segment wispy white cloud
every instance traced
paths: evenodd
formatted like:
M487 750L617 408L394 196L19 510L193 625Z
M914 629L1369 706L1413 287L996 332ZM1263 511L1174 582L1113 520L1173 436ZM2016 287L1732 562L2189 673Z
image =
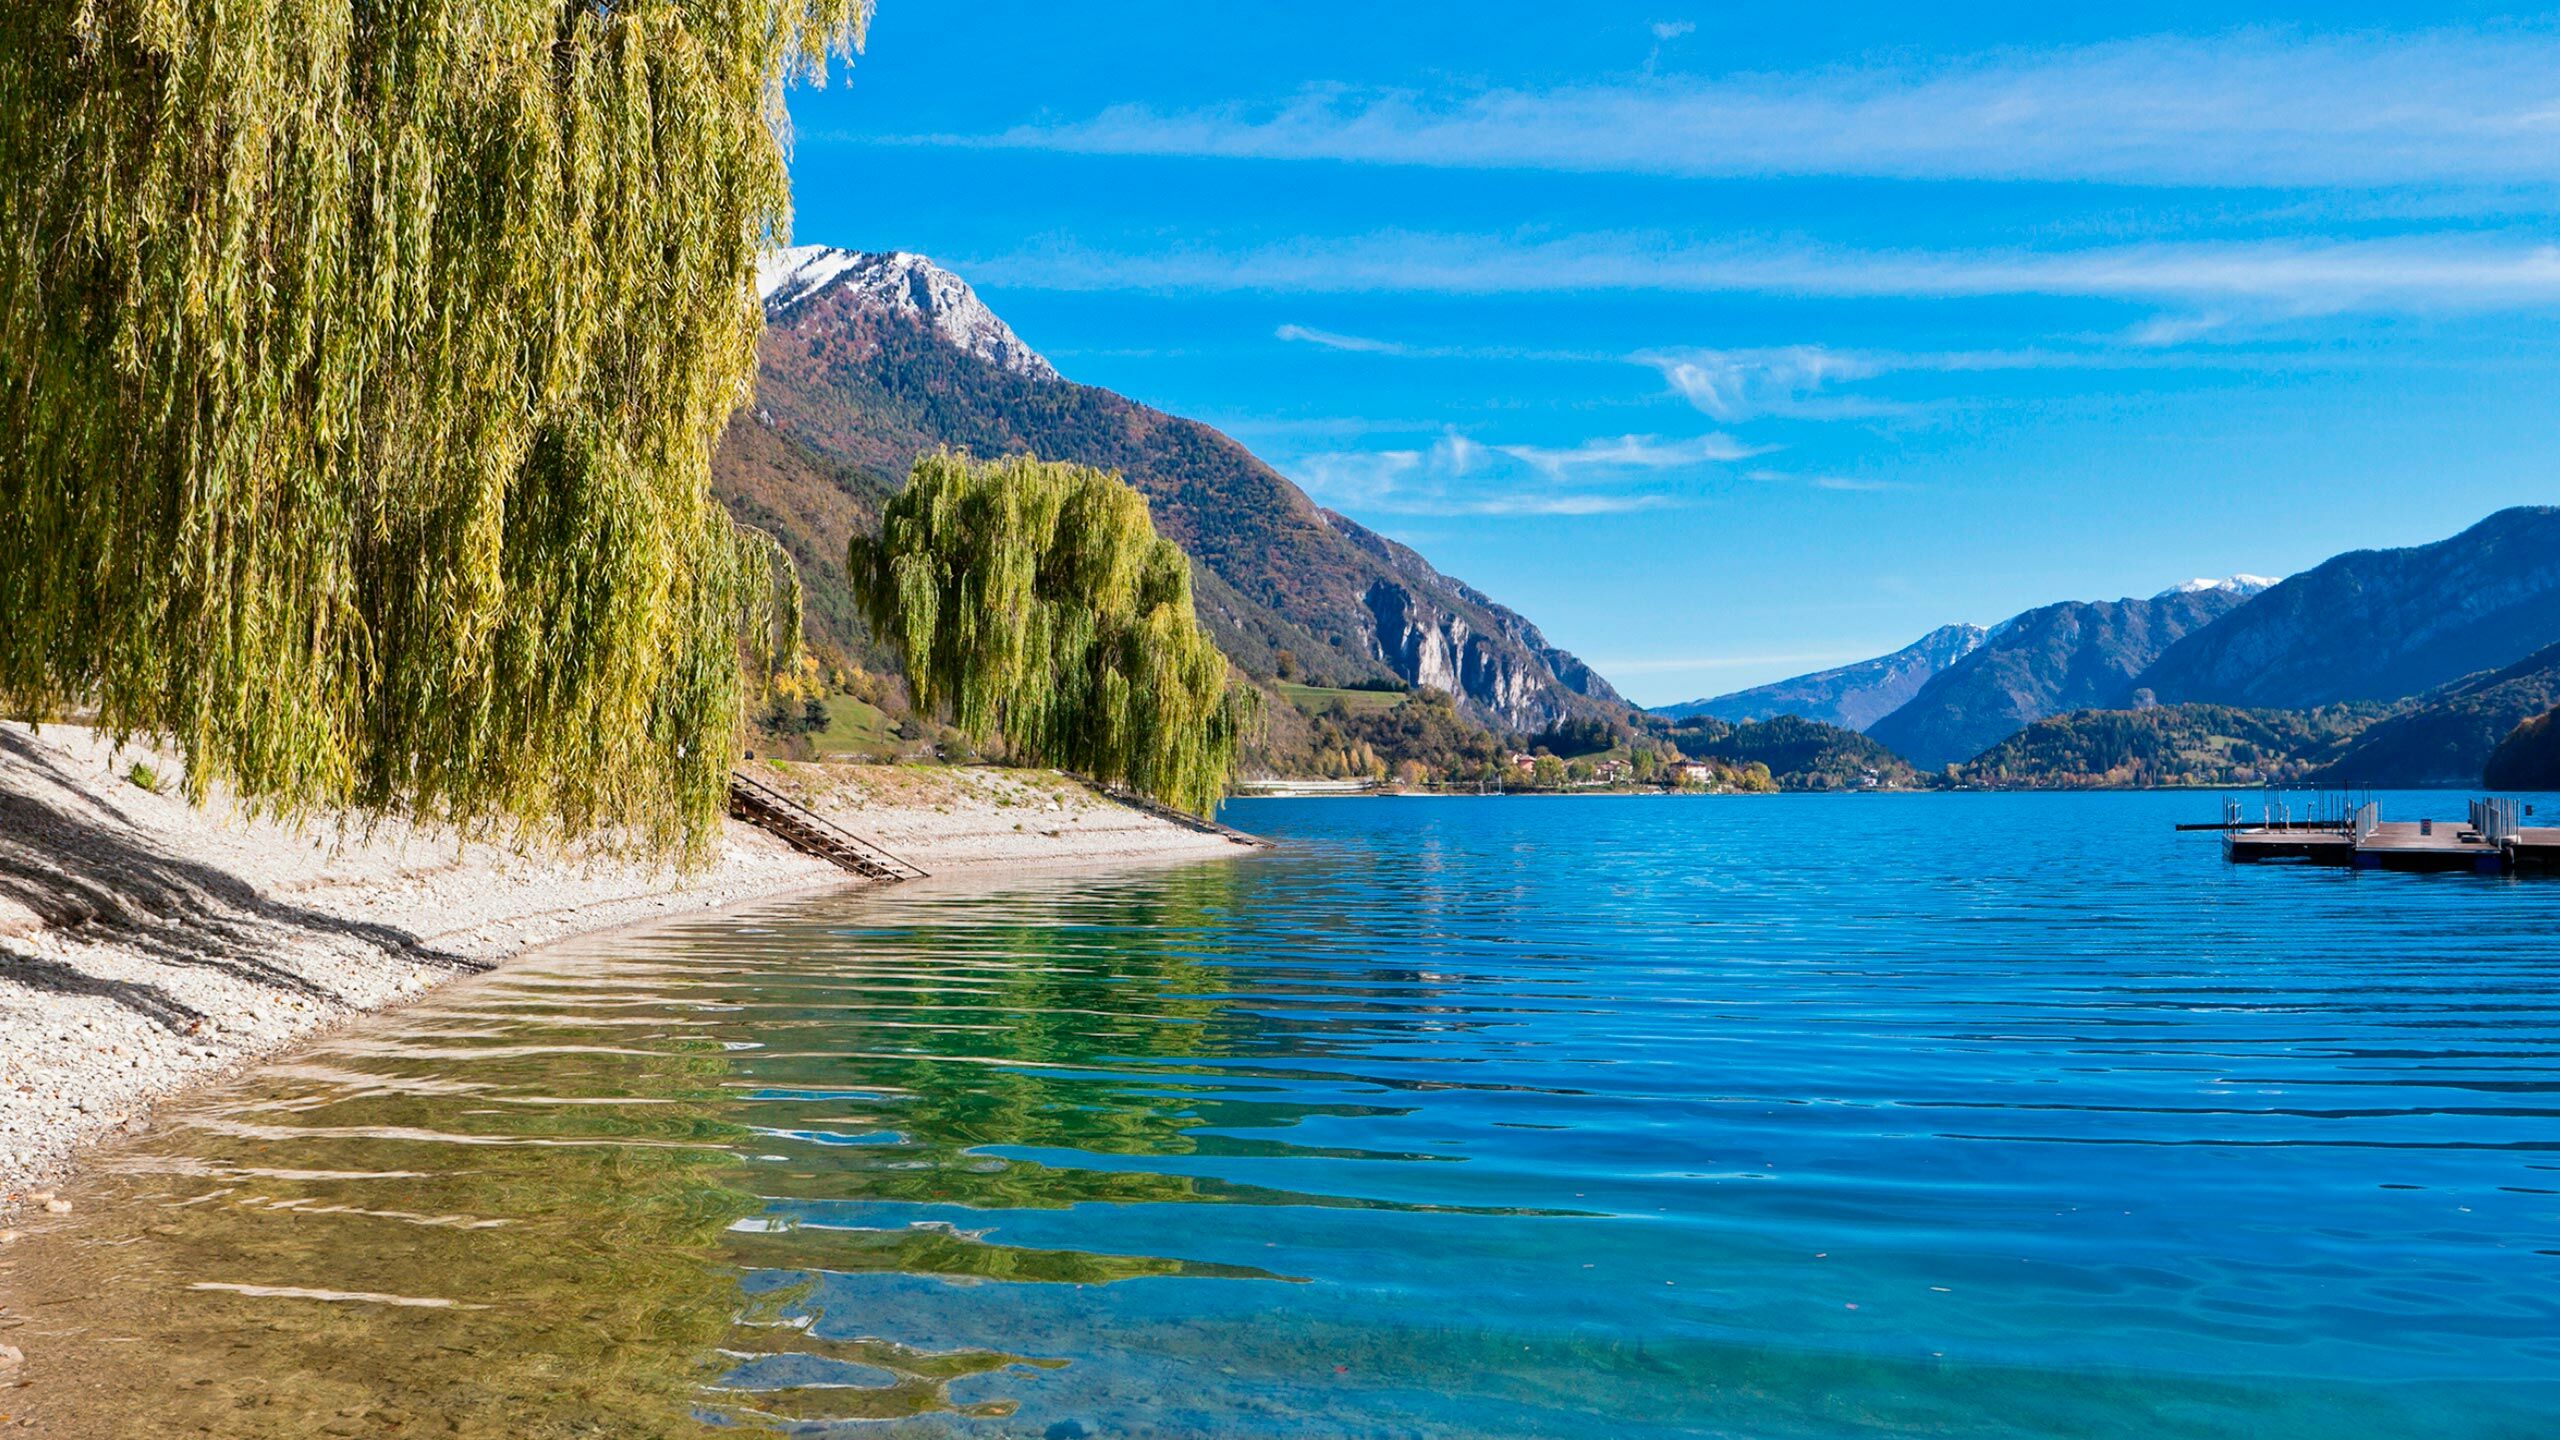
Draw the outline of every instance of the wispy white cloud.
M1766 414L1802 414L1826 385L1873 376L1879 368L1874 361L1812 344L1764 349L1651 352L1635 357L1658 370L1668 384L1699 410L1721 421L1734 422Z
M1750 446L1730 436L1715 434L1684 440L1666 440L1649 434L1590 439L1564 449L1515 444L1495 447L1496 452L1529 466L1547 476L1560 478L1595 472L1664 470L1733 462L1766 453L1768 448Z
M2234 317L2221 311L2191 314L2165 314L2152 317L2132 327L2124 336L2126 343L2142 348L2159 348L2182 345L2230 329L2234 323Z
M995 134L904 137L904 142L1030 148L1076 152L1708 176L1820 175L2273 186L2552 182L2560 168L2560 38L2544 31L2454 31L2319 38L2277 31L2134 39L2095 45L1783 73L1640 79L1542 90L1496 89L1450 98L1410 91L1317 87L1272 104L1186 111L1120 105L1080 120L1028 124ZM1655 29L1664 42L1685 31L1671 21Z
M1683 38L1695 32L1697 28L1695 22L1686 20L1656 21L1650 28L1657 41L1668 42Z
M1407 341L1347 334L1290 323L1277 326L1274 337L1284 342L1309 344L1335 351L1429 360L1450 359L1539 363L1617 363L1625 357L1612 351L1469 344L1420 344Z
M1803 474L1772 468L1759 468L1744 472L1744 478L1759 482L1775 484L1800 484L1814 489L1837 492L1866 493L1908 490L1915 487L1905 482L1864 477L1827 474Z
M1282 341L1314 344L1323 348L1349 352L1400 355L1409 353L1408 347L1400 343L1326 331L1292 323L1278 326L1274 335Z
M2226 310L2242 306L2289 314L2547 308L2560 303L2560 246L2543 239L2462 233L2341 241L2272 240L2102 246L2055 250L1859 250L1812 244L1681 241L1657 235L1613 233L1528 237L1390 231L1229 251L1182 248L1144 253L1104 251L1060 241L967 263L981 282L1029 289L1164 292L1558 294L1597 292L1756 293L1833 298L2062 296Z
M1313 497L1332 507L1375 514L1463 516L1586 516L1665 508L1690 503L1695 489L1680 480L1768 452L1720 433L1678 440L1648 435L1598 437L1569 446L1485 443L1451 429L1427 447L1324 451L1305 455L1281 464Z

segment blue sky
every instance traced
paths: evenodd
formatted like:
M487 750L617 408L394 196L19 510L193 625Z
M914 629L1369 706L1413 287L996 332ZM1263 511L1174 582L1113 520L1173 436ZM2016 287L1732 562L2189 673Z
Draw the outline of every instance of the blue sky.
M793 96L798 241L922 251L954 267L1066 374L1225 428L1317 496L1524 612L1644 704L1720 692L1892 649L1949 620L1988 622L2051 600L2149 594L2193 575L2293 572L2341 550L2438 539L2506 504L2560 502L2560 17L2441 5L1969 7L1827 4L943 4L882 0L865 56L827 88Z

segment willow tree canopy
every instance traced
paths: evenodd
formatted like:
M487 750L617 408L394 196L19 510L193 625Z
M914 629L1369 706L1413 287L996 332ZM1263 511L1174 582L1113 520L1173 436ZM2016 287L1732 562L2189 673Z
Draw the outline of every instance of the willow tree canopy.
M879 535L854 537L848 567L865 615L879 639L898 653L918 707L944 714L979 744L999 735L1025 758L1065 766L1204 814L1217 803L1253 710L1254 691L1229 685L1227 661L1197 622L1186 555L1154 533L1144 497L1109 472L1021 456L983 464L947 451L919 459L906 487L884 507Z
M708 496L709 449L751 384L759 325L753 262L788 219L782 87L858 43L868 0L15 0L0 9L0 706L23 717L94 704L105 728L173 737L197 795L216 780L279 809L344 803L557 834L611 827L662 845L699 841L717 817L743 705L740 645L796 632L767 545L735 528Z

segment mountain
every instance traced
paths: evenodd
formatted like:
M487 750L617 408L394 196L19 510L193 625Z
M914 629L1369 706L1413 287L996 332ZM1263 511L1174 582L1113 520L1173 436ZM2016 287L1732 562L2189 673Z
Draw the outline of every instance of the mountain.
M2520 725L2560 704L2560 645L2555 643L2504 669L2473 675L2435 692L2374 725L2321 773L2321 780L2389 786L2418 787L2436 785L2469 786L2478 784L2493 753Z
M1791 715L1860 732L1908 702L1929 680L1980 648L1990 633L1980 627L1958 623L1936 629L1908 647L1885 656L1729 694L1656 708L1651 713L1675 721L1699 714L1738 724Z
M2312 711L2240 709L2209 705L2155 706L2147 709L2079 711L2040 720L1961 766L1956 777L1960 783L1995 788L2128 788L2162 786L2283 784L2304 781L2332 763L2385 713L2385 707L2369 704L2327 707Z
M2269 588L2231 618L2168 649L2137 681L2164 703L2199 701L2241 706L2298 708L2343 701L2389 701L2419 695L2469 675L2506 666L2560 638L2560 507L2506 509L2446 541L2411 548L2347 553Z
M2525 722L2496 749L2486 767L2484 783L2494 790L2560 790L2560 708Z
M732 425L714 464L714 488L740 517L774 531L800 563L820 636L867 654L843 574L844 539L871 522L918 455L946 446L985 456L1024 452L1116 470L1148 496L1156 528L1194 558L1198 610L1220 646L1248 674L1267 680L1284 672L1319 687L1390 679L1446 690L1476 719L1525 732L1584 715L1624 716L1627 704L1589 666L1549 643L1527 619L1435 569L1413 551L1322 507L1232 439L1209 427L1061 377L955 275L914 254L869 254L808 245L771 256L763 267L767 315L756 400Z
M2134 679L2175 643L2252 600L2235 587L2177 590L2149 599L2061 603L2026 612L2000 627L1983 645L1929 681L1906 704L1867 728L1868 734L1926 770L1970 760L2033 722L2067 711L2123 708L2133 699Z
M944 344L998 368L1033 380L1058 381L1064 377L983 303L963 280L920 256L904 252L868 253L805 245L772 253L759 261L759 289L769 314L785 311L831 290L854 301L853 314L871 320L927 331Z

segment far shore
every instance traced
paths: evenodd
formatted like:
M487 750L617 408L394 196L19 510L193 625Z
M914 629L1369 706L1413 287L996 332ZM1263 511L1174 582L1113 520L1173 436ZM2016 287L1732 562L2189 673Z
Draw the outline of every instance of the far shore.
M169 792L178 760L147 748L116 749L85 727L0 725L0 1227L71 1169L84 1145L145 1129L158 1102L229 1075L317 1032L558 940L864 882L753 827L728 820L714 861L694 874L613 858L530 856L393 821L360 831L323 821L298 825L250 816L219 799L199 810ZM756 772L832 819L940 878L1235 857L1236 843L1139 812L1054 772L918 767L795 765Z

